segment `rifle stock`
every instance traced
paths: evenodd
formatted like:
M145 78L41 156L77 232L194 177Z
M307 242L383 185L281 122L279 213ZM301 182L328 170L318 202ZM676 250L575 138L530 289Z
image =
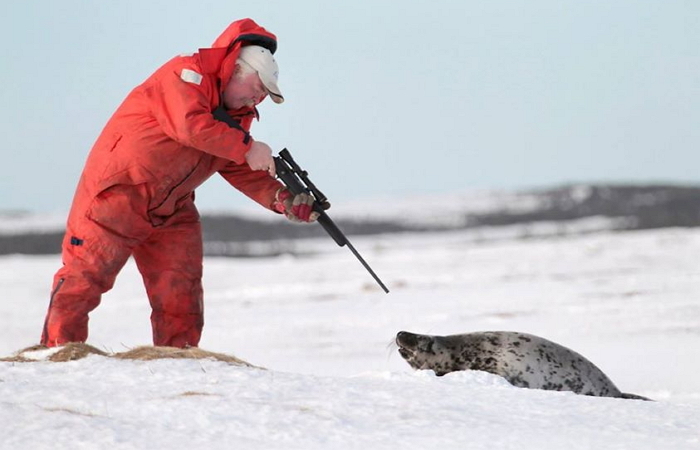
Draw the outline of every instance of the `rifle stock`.
M313 210L319 213L318 222L335 242L340 246L347 246L350 250L385 292L389 293L388 288L384 284L325 211L330 208L330 204L327 198L308 178L308 173L299 166L294 160L289 151L286 148L279 152L279 156L273 157L277 175L293 195L304 193L312 195L314 199Z

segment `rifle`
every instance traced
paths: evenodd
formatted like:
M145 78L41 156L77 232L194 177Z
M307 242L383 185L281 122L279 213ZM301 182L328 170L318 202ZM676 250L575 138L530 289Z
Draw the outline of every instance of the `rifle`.
M350 250L385 292L389 293L388 289L337 226L325 212L330 206L328 199L308 178L308 173L299 166L294 160L289 150L285 148L279 152L279 156L273 157L275 163L276 173L279 178L286 186L292 194L296 195L304 192L311 195L314 199L313 210L319 213L318 222L322 225L324 229L339 246L347 246Z

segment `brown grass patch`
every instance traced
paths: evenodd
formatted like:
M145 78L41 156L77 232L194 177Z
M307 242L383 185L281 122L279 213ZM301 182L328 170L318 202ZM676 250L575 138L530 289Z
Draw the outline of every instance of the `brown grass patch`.
M17 363L29 362L33 361L21 356L17 355L12 355L14 356L0 358L0 362L10 362Z
M54 362L61 362L72 361L82 359L92 354L103 356L107 356L107 353L85 343L69 343L65 345L58 351L50 356L47 360Z
M177 395L180 397L201 396L221 396L218 394L214 394L203 392L191 391L187 391Z
M148 361L160 359L210 359L225 362L231 365L260 368L234 356L208 351L195 347L180 348L160 346L142 346L120 353L109 353L105 352L85 343L68 343L49 356L46 360L54 362L61 362L78 360L92 354L119 359ZM28 353L44 350L48 350L46 346L36 345L18 351L12 357L0 358L0 362L16 362L21 363L38 361L38 359L27 357Z
M23 356L23 353L35 351L42 350L46 349L46 347L39 345L33 345L35 346L28 347L17 352L13 355L8 357L4 357L0 358L0 362L30 362L34 361Z
M80 416L87 417L100 417L96 415L91 413L85 413L75 410L69 408L61 407L44 407L43 410L50 412L61 412Z
M112 356L118 359L142 360L146 361L158 359L212 359L236 365L251 367L257 367L236 357L220 353L212 352L195 347L180 348L160 346L141 346L122 353L117 353Z
M51 354L46 360L56 362L64 362L82 359L91 354L96 354L102 356L108 356L107 353L85 343L69 343L60 347L56 352ZM47 347L40 345L34 345L21 350L17 352L12 357L0 358L0 362L36 362L37 359L27 357L26 354L37 351L47 350Z

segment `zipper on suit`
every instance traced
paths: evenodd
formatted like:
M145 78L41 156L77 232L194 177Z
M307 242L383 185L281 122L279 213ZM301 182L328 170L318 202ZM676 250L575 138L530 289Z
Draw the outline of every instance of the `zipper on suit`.
M50 298L49 307L49 311L45 320L43 332L44 336L48 336L48 329L47 331L48 326L49 316L51 313L52 306L54 299L55 296L58 292L62 286L65 280L65 278L60 278L58 281L56 286L52 292Z
M50 300L50 307L52 303L54 298L54 297L57 293L63 284L65 280L64 278L60 278L56 286L51 295Z

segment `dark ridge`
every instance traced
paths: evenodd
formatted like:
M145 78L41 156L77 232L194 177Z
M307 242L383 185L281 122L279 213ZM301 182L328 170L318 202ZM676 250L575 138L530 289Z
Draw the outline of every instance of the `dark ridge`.
M637 186L586 186L582 188L568 187L529 193L539 197L540 207L536 210L523 213L512 213L505 211L497 211L485 214L467 216L470 226L498 226L547 221L553 222L574 220L595 216L601 216L611 218L631 218L630 225L625 229L646 229L670 227L694 227L700 225L700 187L667 186L663 185ZM575 193L577 189L584 189L588 191L585 198L579 199Z
M673 227L700 227L700 187L692 186L657 185L580 185L560 187L553 189L515 193L527 197L530 203L534 197L537 206L520 213L504 208L481 214L465 213L465 225L459 227L431 226L414 226L403 224L400 217L393 221L334 219L339 227L349 236L412 232L434 231L515 225L526 225L541 222L556 222L563 223L594 216L625 219L614 230L631 230ZM203 215L202 220L205 254L210 255L241 256L266 256L287 253L297 253L292 241L299 239L328 238L321 226L307 226L290 223L283 219L261 221L232 215ZM15 254L39 255L60 253L62 232L25 232L0 236L0 255ZM262 251L255 243L268 242ZM469 205L464 205L465 212L469 210Z

